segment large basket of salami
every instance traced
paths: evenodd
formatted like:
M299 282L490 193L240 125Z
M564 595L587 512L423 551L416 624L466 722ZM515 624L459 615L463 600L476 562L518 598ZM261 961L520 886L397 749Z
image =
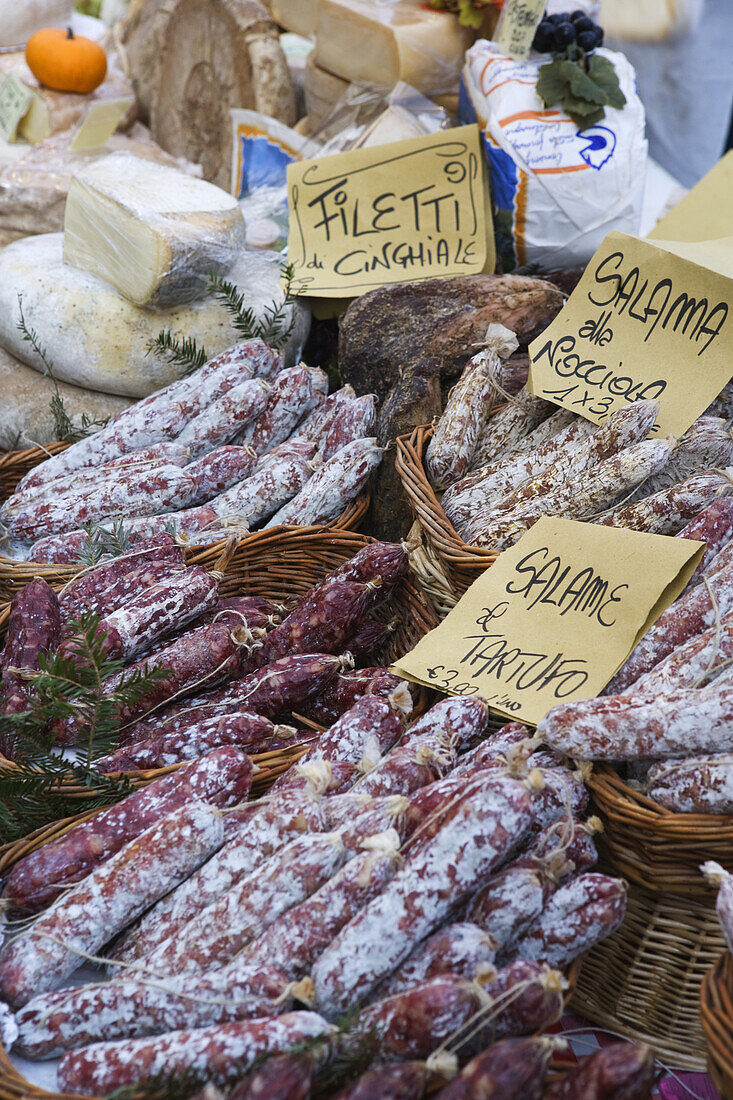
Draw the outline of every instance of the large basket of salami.
M24 713L38 702L25 672L40 668L44 643L50 653L86 654L87 635L69 637L69 624L90 612L96 617L92 630L103 638L103 651L94 660L118 660L122 678L161 669L162 680L152 680L139 698L120 697L113 725L122 746L95 765L95 771L124 774L135 785L155 779L216 744L240 744L253 757L253 788L260 792L307 750L312 739L349 705L349 692L388 694L400 682L385 667L408 650L438 621L408 570L405 550L397 544L379 544L362 535L319 529L262 531L239 543L232 539L222 555L197 565L184 561L183 551L168 534L142 548L79 572L73 581L51 575L52 586L41 576L19 592L0 616L0 637L7 648L3 690L5 711ZM53 727L58 743L78 742L78 730L95 718L100 692L87 693L82 684L77 691L75 707ZM100 795L80 778L64 781L63 797L84 801ZM25 616L32 615L38 630L35 651L23 646ZM43 731L57 718L57 711L40 710ZM102 699L117 690L114 675L101 690ZM418 713L428 693L419 689L414 702ZM0 756L3 768L10 773L18 765Z
M700 1008L702 1024L707 1044L708 1060L708 1069L716 1088L726 1100L733 1095L733 958L727 949L705 976L701 986Z
M191 545L207 545L225 538L228 530L242 535L261 527L330 525L338 529L355 529L369 504L369 476L379 465L383 452L375 441L376 412L373 396L357 397L350 385L328 395L329 381L324 371L302 365L283 369L282 356L259 340L248 340L214 358L193 373L124 410L99 430L72 443L6 454L0 462L2 544L9 559L58 564L73 562L88 540L88 527L108 533L122 531L129 545L165 531L184 535Z
M616 770L607 764L596 764L588 781L596 810L604 824L603 844L609 858L621 874L649 890L700 899L710 898L710 889L700 872L700 864L712 858L733 871L733 814L676 813L667 809L624 780Z
M555 1043L532 1038L560 1017L583 950L618 927L624 916L625 884L594 872L593 831L566 818L563 793L495 767L510 731L487 737L488 707L478 699L443 699L407 728L374 698L359 700L347 721L321 741L321 784L315 767L288 772L262 799L242 803L251 775L235 749L220 749L178 771L178 785L139 790L114 807L68 821L8 849L0 856L4 905L23 921L0 955L0 998L16 1011L2 1031L21 1065L0 1057L0 1096L42 1097L29 1063L58 1058L57 1095L104 1096L123 1086L179 1095L211 1083L220 1087L254 1072L265 1073L251 1095L274 1096L286 1071L313 1081L319 1095L334 1095L345 1082L369 1073L418 1075L407 1095L422 1096L426 1084L437 1087L462 1064L464 1074L488 1074L495 1039L527 1038L501 1050L516 1097L537 1091ZM370 736L385 756L354 785L354 755L365 751L363 720L369 714ZM99 970L77 973L81 959L105 964L118 981L105 981ZM362 1083L365 1095L386 1096L389 1077Z
M699 1013L701 984L725 946L712 899L708 903L649 892L633 885L628 893L626 918L618 931L586 954L573 999L573 1007L595 1023L652 1046L664 1062L683 1069L704 1070L706 1061L706 1046Z

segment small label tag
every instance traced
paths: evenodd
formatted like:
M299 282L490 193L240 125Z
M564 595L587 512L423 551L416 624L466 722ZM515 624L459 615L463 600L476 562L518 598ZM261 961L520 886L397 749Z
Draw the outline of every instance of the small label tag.
M526 59L529 55L533 38L546 8L546 0L506 0L499 19L494 36L494 41L506 53L518 59Z
M133 96L124 98L100 100L90 106L70 145L70 152L79 154L103 149L107 142L134 102Z
M13 75L9 75L0 88L0 136L9 142L15 141L18 125L28 110L32 97L32 91Z
M451 694L483 697L493 708L509 716L537 724L555 704L598 696L645 632L685 587L704 550L704 543L545 516L476 580L446 619L393 667L396 674Z

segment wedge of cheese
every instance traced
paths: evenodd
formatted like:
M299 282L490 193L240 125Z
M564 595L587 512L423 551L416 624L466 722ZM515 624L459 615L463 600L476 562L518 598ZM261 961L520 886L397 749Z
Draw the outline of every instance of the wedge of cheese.
M417 0L396 0L388 5L375 4L372 0L320 0L316 33L315 63L324 69L344 79L392 86L399 81L405 81L428 96L457 91L464 54L473 41L474 35L470 28L462 27L454 14L425 7Z
M105 280L131 303L152 308L171 308L194 300L205 293L210 273L227 273L245 247L245 225L239 205L234 198L216 186L191 177L173 168L158 165L118 152L80 170L71 182L66 206L64 228L64 260Z
M18 331L18 298L21 294L26 323L35 329L58 380L98 391L137 398L147 395L180 377L183 369L149 354L149 344L165 328L177 339L190 337L212 357L241 339L233 327L231 315L220 301L211 295L162 314L131 304L98 277L62 262L63 234L57 233L23 237L0 250L0 347L43 374L44 364ZM261 250L244 250L228 277L258 318L264 318L269 306L282 304L285 297L280 286L281 259L278 254ZM283 351L286 366L295 362L308 334L311 313L299 300L285 305L284 329L293 326Z
M317 12L319 0L266 0L265 5L270 11L274 20L281 26L300 35L309 36L316 32Z
M349 86L349 81L335 75L323 69L315 63L313 51L305 62L304 83L305 101L306 111L313 126L317 126L323 118L327 115Z

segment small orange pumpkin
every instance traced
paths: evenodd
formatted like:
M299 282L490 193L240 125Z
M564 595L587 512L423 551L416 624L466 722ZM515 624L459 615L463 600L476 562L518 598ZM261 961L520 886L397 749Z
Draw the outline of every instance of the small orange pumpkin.
M33 34L26 45L25 58L29 68L39 82L49 88L64 92L87 94L95 90L105 78L107 70L107 61L105 51L99 44L88 38L74 35L72 29L44 28Z

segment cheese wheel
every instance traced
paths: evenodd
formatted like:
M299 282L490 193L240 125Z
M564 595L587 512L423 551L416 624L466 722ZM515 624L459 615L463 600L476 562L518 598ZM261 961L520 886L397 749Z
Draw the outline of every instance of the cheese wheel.
M67 197L64 225L64 260L105 280L132 303L153 308L170 308L195 300L206 292L209 274L226 274L245 247L245 225L237 199L217 187L172 168L117 152L79 170L72 180Z
M97 277L63 262L63 234L46 234L17 240L0 251L0 345L27 364L43 372L43 364L28 343L24 342L17 328L20 294L27 324L36 330L58 380L104 392L141 398L181 376L182 370L147 354L150 343L165 327L177 338L192 337L212 356L241 340L224 306L211 296L160 314L123 300L113 288ZM260 318L273 299L282 302L280 256L260 250L245 251L228 276ZM302 304L294 303L285 308L286 322L294 315L295 324L284 350L286 364L292 364L308 333L310 313Z
M343 79L391 86L403 80L427 95L450 93L457 89L465 52L473 41L473 31L461 25L453 13L426 8L416 0L396 0L387 6L376 5L370 0L320 0L316 34L315 63Z

